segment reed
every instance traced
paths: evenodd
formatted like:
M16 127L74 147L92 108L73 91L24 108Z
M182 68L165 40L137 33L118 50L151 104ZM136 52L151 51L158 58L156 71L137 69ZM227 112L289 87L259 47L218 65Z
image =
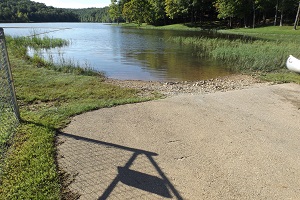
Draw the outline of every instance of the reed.
M94 70L88 63L85 63L84 66L80 65L79 62L74 62L76 61L69 59L65 59L61 54L59 60L55 61L54 61L52 56L50 55L49 54L49 59L46 59L41 56L38 52L35 52L33 56L28 59L33 63L31 64L33 64L38 67L44 67L44 68L60 72L66 73L70 73L78 75L96 76L105 77L105 73L103 72Z
M23 37L25 36L19 37L15 37L7 36L6 39L7 40L9 41L14 40L14 44L18 46L26 46L31 47L37 49L45 48L46 49L57 47L61 47L69 45L71 43L67 40L66 40L58 38L51 38L47 36L41 37L40 37L36 35L35 36L29 37Z
M28 60L34 65L38 67L42 67L53 70L66 73L72 73L78 75L99 76L103 77L105 76L104 72L100 72L95 70L87 64L87 63L83 66L71 60L66 60L61 54L58 62L50 58L48 60L44 58L39 54L42 49L48 49L58 47L62 47L70 44L70 42L66 40L55 38L50 38L46 36L42 37L35 35L32 37L16 37L6 36L6 40L10 51L17 57L24 58ZM33 48L34 52L33 56L28 56L28 48Z
M292 43L282 40L275 40L259 39L247 40L239 39L231 40L220 38L214 38L200 37L196 38L192 37L174 37L170 39L183 45L192 45L194 46L198 56L206 56L216 60L221 60L229 67L238 71L244 70L251 71L259 71L270 72L279 70L285 67L285 61L289 54L299 55L299 47L296 43Z

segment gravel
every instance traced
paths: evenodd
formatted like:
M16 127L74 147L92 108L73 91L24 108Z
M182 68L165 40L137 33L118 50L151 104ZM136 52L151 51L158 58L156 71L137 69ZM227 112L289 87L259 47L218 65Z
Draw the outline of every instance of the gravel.
M207 80L193 81L168 82L149 81L131 80L123 80L109 79L105 80L105 82L126 88L131 88L140 90L140 95L146 97L155 95L157 92L166 96L172 96L180 94L199 94L214 93L219 91L223 92L235 90L239 90L248 88L252 87L256 87L264 85L272 85L272 82L264 82L260 80L254 76L247 75L243 75L239 74L240 75L234 75L212 79Z

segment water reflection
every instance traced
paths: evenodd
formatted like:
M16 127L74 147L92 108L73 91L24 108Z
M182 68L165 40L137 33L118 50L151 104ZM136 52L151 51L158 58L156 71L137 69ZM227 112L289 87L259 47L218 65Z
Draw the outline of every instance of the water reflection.
M153 70L157 78L167 80L197 80L214 78L231 74L232 72L225 67L223 63L218 62L205 58L199 58L194 48L190 46L182 45L175 43L173 43L168 39L175 36L189 35L190 36L199 36L199 33L195 32L177 32L165 30L147 30L123 29L123 34L121 44L121 49L128 49L122 52L123 57L126 58L126 62L135 63L138 61L141 67ZM130 48L132 43L135 48Z
M176 44L169 41L170 37L183 36L201 36L199 32L169 31L171 30L150 30L125 28L103 24L81 23L42 23L38 24L0 24L5 27L5 33L13 35L30 35L33 29L41 34L46 33L48 37L61 38L71 41L71 45L61 48L56 48L49 51L42 51L41 53L46 59L50 57L57 62L62 59L69 60L84 66L88 65L93 68L100 71L104 71L108 77L120 79L156 80L163 81L200 80L213 78L228 75L232 73L220 62L210 60L197 57L195 50L193 47ZM210 33L211 38L217 35Z

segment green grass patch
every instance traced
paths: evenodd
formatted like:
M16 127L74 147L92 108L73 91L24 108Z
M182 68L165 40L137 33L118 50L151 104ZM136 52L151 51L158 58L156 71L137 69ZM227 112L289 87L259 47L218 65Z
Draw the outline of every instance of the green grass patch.
M293 26L266 26L266 27L250 28L242 28L230 29L221 31L221 32L228 33L234 33L253 34L257 35L262 34L270 35L274 34L278 35L298 35L300 34L300 30L295 30L294 31Z
M27 121L34 121L34 122L55 128L59 128L64 121L69 117L86 111L103 107L112 106L120 104L129 103L140 101L136 96L137 91L133 90L126 90L103 83L103 79L101 77L78 75L66 73L62 73L42 68L31 67L23 64L23 68L15 68L15 82L16 92L18 95L18 99L20 99L24 105L30 105L21 111L22 118Z
M18 122L17 118L11 108L7 109L3 108L5 109L0 109L0 114L1 112L0 119L1 124L0 129L0 156L1 154L1 148L6 142L10 137L14 130L17 126Z
M60 199L61 196L60 191L60 182L55 163L55 148L54 143L56 131L33 123L22 123L19 128L12 145L9 150L4 167L4 171L1 176L0 195L0 199Z
M299 37L300 33L300 30L293 30L293 26L268 26L266 27L261 27L253 29L251 28L241 28L235 29L221 30L218 32L229 34L234 34L245 35L253 37L259 39L265 40L278 41L290 43L298 43L300 39Z
M300 84L300 75L295 73L290 72L286 72L284 73L272 73L262 74L261 73L260 78L267 81L270 81L278 83L288 83L293 82L299 84Z
M144 23L140 25L133 23L121 23L120 26L125 27L135 28L146 29L151 29L166 30L170 30L187 31L198 31L202 30L201 28L197 27L192 27L188 26L185 24L174 24L162 26L157 26L151 25Z
M19 46L10 46L9 51L10 60L14 78L14 82L22 120L23 121L20 125L12 140L7 141L9 147L6 153L6 157L2 166L0 176L0 199L62 199L60 177L58 173L55 158L56 147L55 146L55 137L58 130L63 127L70 121L70 117L85 112L105 107L110 107L122 104L139 102L149 100L149 99L139 97L139 91L131 89L125 89L104 83L102 76L92 76L80 75L73 73L64 73L57 71L47 69L47 66L43 67L38 67L30 60L19 54L13 53L19 51Z

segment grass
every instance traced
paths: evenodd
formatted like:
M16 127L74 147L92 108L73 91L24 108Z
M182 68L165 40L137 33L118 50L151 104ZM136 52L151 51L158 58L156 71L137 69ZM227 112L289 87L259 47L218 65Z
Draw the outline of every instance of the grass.
M300 53L297 47L300 41L300 30L294 30L292 26L270 26L266 27L262 27L253 29L241 28L240 29L224 30L222 31L223 33L236 34L251 36L263 41L267 41L270 48L267 52L271 51L271 53L260 52L263 55L269 55L274 54L274 59L282 58L282 62L283 62L277 70L271 71L268 73L261 73L261 77L263 80L276 82L281 83L285 83L292 82L300 84L300 75L296 73L288 71L285 66L285 62L287 58L290 54L296 57L300 58ZM269 59L273 59L270 56Z
M174 24L162 26L147 25L149 24L144 23L140 25L139 25L135 23L121 23L120 26L125 27L133 28L148 29L168 30L185 31L199 31L202 29L198 27L191 27L186 24Z
M21 54L16 54L21 48L8 43L10 60L13 72L14 80L22 121L12 140L6 141L9 147L6 154L0 180L0 199L62 199L62 193L61 178L57 169L55 158L56 151L55 142L55 137L59 129L63 127L70 121L70 117L88 111L105 107L110 107L122 104L139 102L148 100L150 99L140 98L137 90L129 89L124 89L112 85L104 84L102 76L93 76L79 75L75 73L64 73L48 69L45 67L37 67L30 59L26 58Z
M2 148L5 144L7 140L11 135L13 131L16 127L18 123L17 117L14 113L14 107L12 103L11 95L10 90L10 86L4 73L2 72L5 72L4 69L1 69L0 80L0 87L1 91L0 96L0 143L0 159L1 161L2 151L3 153L1 146Z
M265 34L270 36L271 35L299 35L299 30L295 30L294 31L293 26L268 26L264 27L259 27L254 29L252 28L241 28L233 29L223 30L220 32L231 33L236 33L241 34L241 33L249 35L249 34L253 34L257 35L261 34L261 35Z
M295 73L290 72L280 73L272 72L274 73L264 73L260 74L260 77L262 80L275 82L278 83L291 83L291 82L295 83L300 84L300 75Z
M0 155L2 155L1 150L2 150L1 148L6 142L10 137L12 133L16 126L17 126L18 122L17 118L11 108L7 109L9 110L0 110L1 115L0 116L1 125L0 128Z
M12 145L9 150L4 167L4 172L1 178L0 195L0 199L60 199L61 196L60 191L60 181L55 162L55 147L54 145L55 131L43 126L32 123L22 123L17 132Z
M9 36L5 37L7 38L5 39L9 41L9 43L13 43L18 46L31 47L36 49L47 48L61 47L69 45L70 42L66 40L58 38L51 38L47 36L41 37L35 35L31 37L23 37L25 36L19 37L15 37L13 38Z
M286 59L291 52L297 53L298 45L294 44L286 44L285 42L277 41L276 42L270 41L258 40L246 41L242 39L237 39L231 40L219 38L213 39L204 37L194 38L180 37L176 37L171 40L182 44L189 45L193 45L195 48L199 56L208 56L216 60L222 60L228 66L232 69L239 71L260 71L269 72L277 70L284 68Z

